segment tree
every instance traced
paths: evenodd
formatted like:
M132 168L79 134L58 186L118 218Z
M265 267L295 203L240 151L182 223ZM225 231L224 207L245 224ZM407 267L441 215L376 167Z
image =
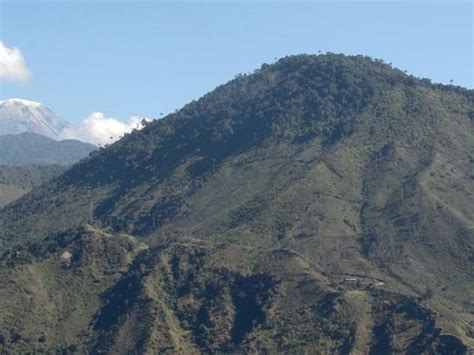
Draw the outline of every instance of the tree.
M422 296L423 301L424 300L428 300L432 298L434 294L434 292L432 288L428 286Z

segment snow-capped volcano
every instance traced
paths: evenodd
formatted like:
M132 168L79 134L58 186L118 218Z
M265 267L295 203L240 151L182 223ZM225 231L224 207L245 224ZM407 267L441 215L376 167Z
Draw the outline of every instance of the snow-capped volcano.
M0 135L15 134L19 134L25 132L32 132L55 139L59 139L61 131L72 126L66 121L57 115L51 110L42 104L38 102L15 98L0 101Z

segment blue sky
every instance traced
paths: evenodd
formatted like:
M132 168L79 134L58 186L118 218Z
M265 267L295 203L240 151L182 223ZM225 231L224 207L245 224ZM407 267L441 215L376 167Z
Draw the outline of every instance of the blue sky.
M1 0L0 38L6 46L19 48L32 75L29 81L21 83L1 82L0 99L19 97L43 102L66 119L77 124L93 112L101 112L107 117L115 117L124 120L133 115L159 117L161 112L168 113L197 98L240 73L252 71L263 63L288 54L315 53L319 50L355 54L364 54L383 59L410 73L446 83L452 78L457 85L473 88L473 11L471 2L382 2L269 2L167 2L57 1L28 3L20 0L10 2Z

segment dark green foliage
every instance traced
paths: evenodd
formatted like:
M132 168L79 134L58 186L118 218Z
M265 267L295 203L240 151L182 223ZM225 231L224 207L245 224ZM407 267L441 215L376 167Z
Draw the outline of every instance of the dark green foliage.
M435 319L433 314L429 311L420 307L416 302L410 299L399 295L375 293L374 298L382 298L386 300L383 305L377 305L377 317L374 328L374 342L370 350L370 354L390 354L397 353L404 350L410 354L422 354L426 353L443 354L467 354L467 348L460 340L448 335L440 335L440 330L435 327ZM423 324L422 328L414 327L413 324Z
M19 198L24 194L50 180L54 177L59 175L67 169L67 167L58 165L35 165L31 166L0 166L0 207L12 202Z
M238 225L246 224L252 221L253 219L258 218L259 212L267 207L268 202L261 198L257 197L249 201L248 201L236 210L231 212L229 216L229 221L228 228L234 228L240 226Z
M19 167L13 166L4 166L0 166L0 184L16 186L24 190L30 190L41 185L45 182L50 180L54 177L65 171L67 167L59 165L35 165Z

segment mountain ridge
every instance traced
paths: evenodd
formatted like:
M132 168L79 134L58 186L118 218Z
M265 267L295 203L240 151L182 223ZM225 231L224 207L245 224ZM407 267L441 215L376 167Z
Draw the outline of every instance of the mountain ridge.
M254 351L269 349L280 352L329 349L339 354L357 350L374 354L383 349L421 353L466 353L474 344L472 328L472 258L474 247L473 179L468 174L474 148L472 129L474 91L422 81L367 57L328 54L323 56L291 56L227 83L197 101L97 152L54 180L0 211L1 238L5 262L11 264L0 280L22 272L15 264L16 251L32 253L22 265L32 265L45 237L54 242L61 233L81 236L74 229L92 223L95 234L128 235L148 247L131 259L125 274L109 280L99 271L91 272L109 284L113 291L84 286L97 308L76 329L88 334L85 341L72 334L67 344L110 352L174 350L191 352ZM8 329L24 329L21 318L0 318L0 334ZM41 270L61 275L53 248ZM256 319L243 319L244 305L251 305ZM46 349L59 349L53 335L44 342ZM5 345L12 349L33 344L30 340ZM48 321L68 333L66 324L48 317ZM25 329L22 337L34 340L35 330ZM87 248L74 247L77 254L85 256ZM90 266L100 262L96 255L90 257ZM87 277L78 275L74 282L87 282ZM54 292L67 293L59 284ZM237 287L241 296L230 291Z
M65 140L57 141L39 134L29 132L25 132L17 135L6 135L0 136L0 164L13 166L34 165L52 165L50 164L69 165L75 163L84 158L91 152L97 148L96 146L76 140Z

